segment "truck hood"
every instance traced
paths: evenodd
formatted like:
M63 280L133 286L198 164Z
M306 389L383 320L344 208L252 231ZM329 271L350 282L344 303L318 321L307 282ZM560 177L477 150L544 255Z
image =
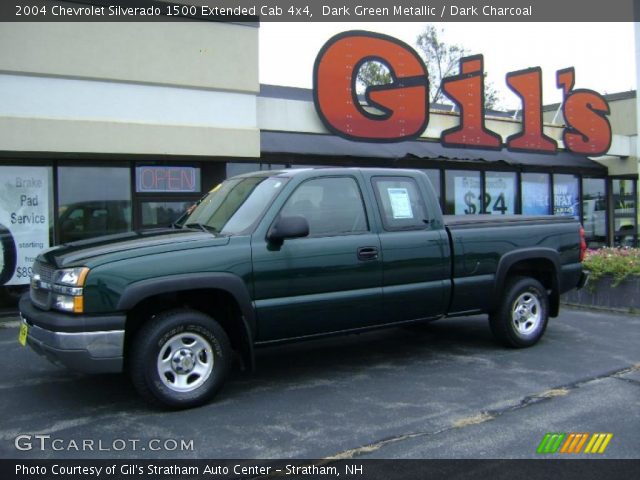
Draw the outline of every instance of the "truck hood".
M225 245L229 242L229 236L216 236L211 233L190 229L173 229L169 228L130 232L120 234L98 237L64 244L45 251L40 254L39 259L53 265L57 268L84 265L92 267L110 261L124 260L144 255L208 246Z

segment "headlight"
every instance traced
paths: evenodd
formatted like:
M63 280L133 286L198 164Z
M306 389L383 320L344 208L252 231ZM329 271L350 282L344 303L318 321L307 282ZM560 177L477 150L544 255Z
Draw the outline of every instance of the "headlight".
M53 284L51 287L53 294L53 306L58 310L77 313L83 313L83 287L90 268L85 267L77 267L73 268L63 269L54 272L53 279Z
M54 284L70 286L75 287L79 287L83 286L86 278L87 273L89 272L89 268L85 267L78 267L74 268L63 269L55 271L53 279Z

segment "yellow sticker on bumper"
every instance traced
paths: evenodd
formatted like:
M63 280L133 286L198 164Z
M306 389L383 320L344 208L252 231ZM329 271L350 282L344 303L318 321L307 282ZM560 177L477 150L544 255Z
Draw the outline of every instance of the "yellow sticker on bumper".
M20 326L19 332L18 341L20 345L25 346L26 344L28 332L28 326L27 324L23 322Z

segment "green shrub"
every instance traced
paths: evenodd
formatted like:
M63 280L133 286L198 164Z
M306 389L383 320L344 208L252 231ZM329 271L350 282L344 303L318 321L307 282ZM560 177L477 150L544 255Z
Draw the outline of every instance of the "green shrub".
M586 270L590 271L591 275L591 279L595 280L607 275L611 275L614 279L612 286L617 286L628 277L634 275L640 276L640 249L624 247L626 248L603 248L595 250L588 250L583 265Z

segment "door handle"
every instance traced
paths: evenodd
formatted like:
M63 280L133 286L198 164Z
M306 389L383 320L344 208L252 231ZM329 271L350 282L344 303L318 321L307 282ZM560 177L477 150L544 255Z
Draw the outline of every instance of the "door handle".
M379 253L377 248L373 247L359 247L357 251L357 256L359 260L367 261L368 260L374 260L378 258Z

